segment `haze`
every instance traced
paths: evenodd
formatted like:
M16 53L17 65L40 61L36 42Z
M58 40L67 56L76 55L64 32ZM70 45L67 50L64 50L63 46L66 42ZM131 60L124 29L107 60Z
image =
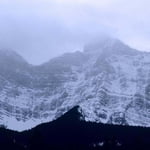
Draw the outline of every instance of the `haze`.
M94 39L98 39L103 34L112 36L120 39L129 45L135 48L146 51L150 51L150 44L149 40L150 36L150 22L149 18L150 10L149 8L150 4L149 0L104 0L36 0L0 0L0 48L11 49L15 50L20 54L28 61L33 64L40 64L48 60L53 57L60 55L65 52L70 52L78 50L83 50L83 46Z

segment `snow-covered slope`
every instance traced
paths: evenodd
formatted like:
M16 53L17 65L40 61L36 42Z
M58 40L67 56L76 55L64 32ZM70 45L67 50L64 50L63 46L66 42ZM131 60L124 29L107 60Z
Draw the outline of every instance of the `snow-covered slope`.
M41 123L51 121L57 118L78 104L83 117L87 121L127 125L144 126L150 126L150 53L141 52L133 49L124 44L120 41L115 39L105 39L93 44L86 45L84 52L67 53L57 58L55 58L40 66L34 66L30 65L21 57L13 51L8 51L0 50L0 124L7 126L7 128L20 131L31 128Z

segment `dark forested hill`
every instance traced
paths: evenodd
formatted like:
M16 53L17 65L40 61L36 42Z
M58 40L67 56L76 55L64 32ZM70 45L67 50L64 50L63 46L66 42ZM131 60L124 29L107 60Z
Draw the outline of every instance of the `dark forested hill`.
M99 150L97 149L104 150L106 149L111 150L150 150L150 128L132 127L128 126L110 125L106 125L97 123L93 123L82 121L80 117L81 117L78 111L78 107L75 107L64 115L53 122L40 125L33 129L28 131L20 132L11 131L3 128L0 129L0 149L5 150L9 149L18 150L62 150Z

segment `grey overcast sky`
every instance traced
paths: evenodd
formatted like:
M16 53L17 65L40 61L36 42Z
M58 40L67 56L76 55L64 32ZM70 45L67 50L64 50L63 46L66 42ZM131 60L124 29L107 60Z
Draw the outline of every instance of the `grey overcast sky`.
M39 64L49 60L51 58L60 55L65 52L70 52L83 49L83 45L88 42L94 38L98 38L101 34L108 34L112 36L116 37L120 39L129 45L133 47L141 50L150 51L150 18L149 20L150 12L150 0L0 0L0 48L12 49L16 51L24 57L27 61L33 64Z

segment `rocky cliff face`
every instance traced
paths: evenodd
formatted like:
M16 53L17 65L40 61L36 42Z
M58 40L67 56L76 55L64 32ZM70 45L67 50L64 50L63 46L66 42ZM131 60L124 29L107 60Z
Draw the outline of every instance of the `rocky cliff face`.
M62 57L55 58L40 66L34 66L30 65L20 56L14 52L6 50L0 50L0 124L5 125L10 129L21 131L27 129L31 128L41 123L51 121L56 119L76 105L80 106L79 110L82 114L82 119L89 121L116 124L142 126L150 126L150 53L140 52L129 47L118 40L110 39L105 39L97 43L91 44L86 46L83 52L68 53L61 56Z

